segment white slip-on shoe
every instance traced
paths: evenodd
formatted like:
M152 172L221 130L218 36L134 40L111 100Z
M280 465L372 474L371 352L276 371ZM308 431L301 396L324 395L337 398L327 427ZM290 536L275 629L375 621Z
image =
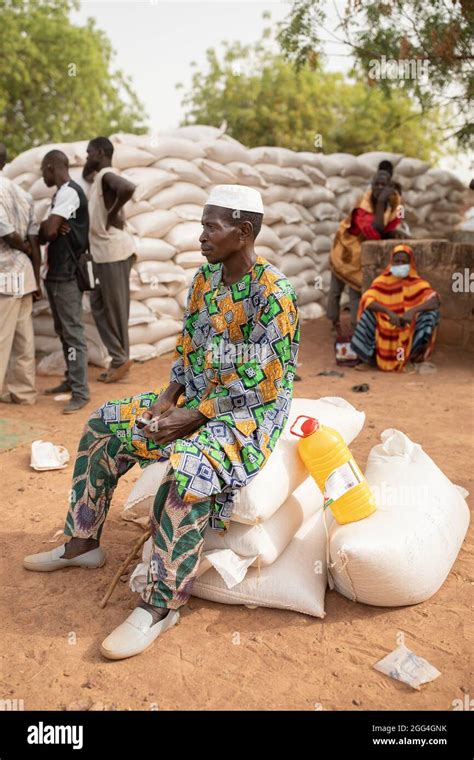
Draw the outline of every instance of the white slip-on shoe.
M144 608L136 607L123 623L113 630L111 634L102 642L100 649L102 654L108 659L117 660L127 658L139 654L148 648L160 634L179 622L180 614L178 610L170 609L165 617L153 625L153 615Z
M43 572L47 572L69 567L98 568L102 567L106 561L106 554L100 546L90 551L71 559L62 559L66 547L65 543L49 551L26 556L23 561L24 568L28 570Z

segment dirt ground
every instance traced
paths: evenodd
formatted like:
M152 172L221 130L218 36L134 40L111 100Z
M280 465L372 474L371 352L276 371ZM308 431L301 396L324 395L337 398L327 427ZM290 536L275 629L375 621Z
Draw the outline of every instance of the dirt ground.
M472 682L472 637L469 632L474 581L472 532L468 537L452 570L439 592L425 603L405 608L376 608L352 602L333 591L327 593L325 620L287 611L224 605L192 598L179 623L140 656L122 662L106 662L99 653L99 642L130 613L138 598L125 583L120 583L105 611L97 606L114 573L141 531L138 526L120 520L120 505L140 472L138 466L121 480L102 540L109 559L103 569L92 571L74 569L40 575L22 569L22 558L26 554L53 548L52 536L63 527L73 462L64 470L40 474L29 467L30 443L26 442L0 454L1 502L0 518L2 595L0 625L2 647L0 699L23 699L24 709L149 709L428 710L451 710L453 701L474 693ZM378 442L381 431L390 426L402 430L422 445L450 479L474 493L473 456L473 361L466 354L438 346L433 358L439 372L428 375L389 375L374 371L363 375L347 368L343 378L317 376L319 371L335 368L329 324L323 319L303 324L299 371L304 381L295 384L295 397L343 396L366 413L366 425L351 447L359 464L364 467L369 449ZM73 416L61 415L61 403L43 395L35 407L1 405L0 416L34 429L30 435L66 445L73 459L85 416L109 398L126 396L166 381L170 363L169 355L132 368L129 380L109 387L95 381L99 369L90 368L92 398L90 406ZM371 665L396 647L399 632L405 635L405 644L441 671L440 678L416 691L375 671ZM350 386L363 381L370 384L370 392L356 395ZM40 390L56 382L56 378L38 378ZM239 631L240 645L233 644Z

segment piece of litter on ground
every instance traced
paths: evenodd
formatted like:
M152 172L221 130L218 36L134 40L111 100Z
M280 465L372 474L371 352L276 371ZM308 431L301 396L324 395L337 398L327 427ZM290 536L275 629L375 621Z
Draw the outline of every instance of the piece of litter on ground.
M340 377L340 378L344 377L344 373L336 370L323 370L325 371L318 372L317 375L320 376L331 376Z
M65 468L70 457L69 453L65 447L61 445L55 445L51 442L38 440L32 442L31 447L31 461L30 466L37 471L41 471L59 469Z
M365 392L369 391L370 387L368 383L364 383L352 386L351 390L355 392Z
M437 366L430 362L424 362L417 365L417 370L418 374L433 374L437 372Z
M71 394L66 393L62 393L55 396L54 397L54 401L60 402L61 401L66 401L70 400L71 396Z
M372 666L375 669L395 679L403 682L415 689L419 690L421 685L431 681L442 674L425 659L418 656L404 645L400 645L398 648Z

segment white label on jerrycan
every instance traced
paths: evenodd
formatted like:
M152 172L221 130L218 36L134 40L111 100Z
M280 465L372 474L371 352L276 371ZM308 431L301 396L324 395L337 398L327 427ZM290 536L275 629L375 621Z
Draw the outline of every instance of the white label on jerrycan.
M340 466L333 471L326 480L324 492L324 508L329 506L352 488L363 481L364 477L358 466L354 460L350 459L348 462Z

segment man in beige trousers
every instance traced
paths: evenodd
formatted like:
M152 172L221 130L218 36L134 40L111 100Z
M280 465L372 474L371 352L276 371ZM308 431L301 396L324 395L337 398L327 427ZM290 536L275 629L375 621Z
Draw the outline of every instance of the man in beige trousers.
M38 240L38 226L34 220L32 197L13 181L3 176L2 171L6 161L6 148L0 143L0 401L7 403L34 404L37 397L35 386L35 349L32 316L33 295L38 296L40 292L39 272L41 257Z

